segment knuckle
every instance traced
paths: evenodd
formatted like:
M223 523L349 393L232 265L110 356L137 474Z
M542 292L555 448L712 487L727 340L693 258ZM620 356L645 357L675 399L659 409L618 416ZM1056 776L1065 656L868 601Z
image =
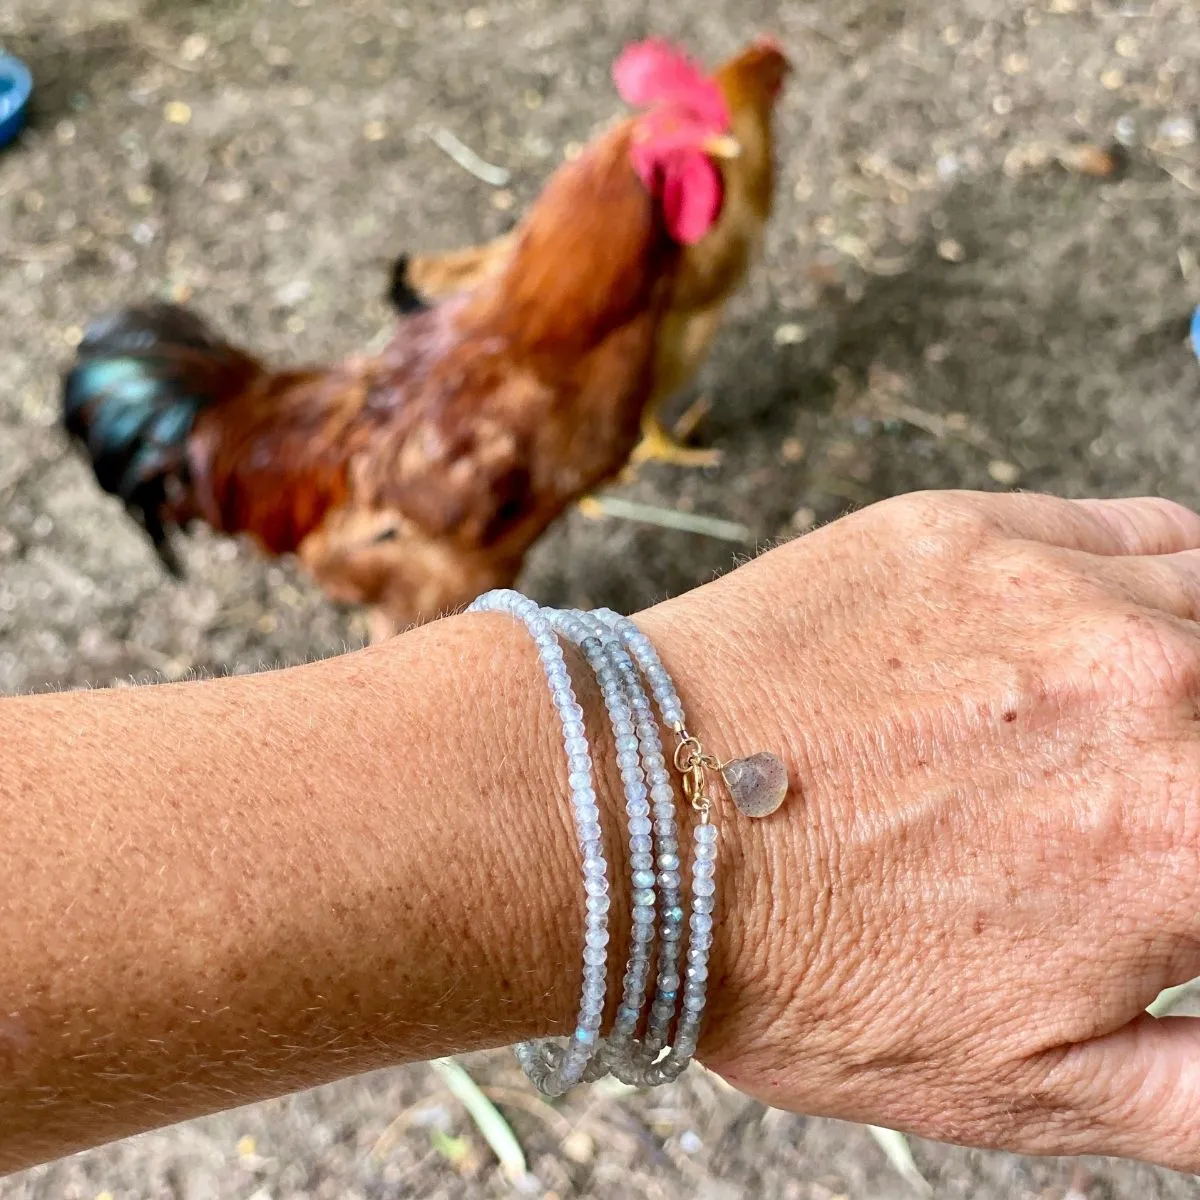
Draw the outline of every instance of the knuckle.
M969 556L996 531L997 527L969 493L923 491L902 495L883 502L879 507L884 518L881 539L893 546L902 541L906 561L918 560L928 569L932 564L960 562Z
M1099 657L1098 665L1135 699L1173 705L1193 695L1200 680L1200 656L1195 639L1174 622L1155 613L1126 609L1109 613L1093 626L1087 639L1088 648Z
M984 548L980 555L980 561L992 577L1009 590L1028 593L1046 591L1051 584L1056 600L1066 603L1076 598L1086 584L1084 579L1064 565L1059 551L1042 543L1026 541L998 541L994 546Z
M970 493L958 491L921 490L893 497L881 503L877 509L907 530L955 530L964 527L986 526L987 522L983 514L977 497Z

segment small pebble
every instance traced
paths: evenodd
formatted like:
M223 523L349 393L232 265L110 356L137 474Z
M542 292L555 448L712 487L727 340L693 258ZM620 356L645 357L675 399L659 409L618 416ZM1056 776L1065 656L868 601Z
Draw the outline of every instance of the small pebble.
M171 124L182 126L190 123L193 114L190 105L182 101L170 101L164 107L163 112L165 120Z
M63 332L63 341L70 347L74 348L79 346L83 340L84 332L82 328L75 325L67 327Z
M993 112L1001 116L1009 115L1013 111L1014 103L1011 96L1005 94L1001 94L993 98L992 105Z
M1120 68L1111 68L1102 73L1100 80L1101 84L1106 90L1115 91L1119 90L1125 86L1126 82L1126 75Z
M1196 123L1188 116L1175 116L1163 120L1159 127L1158 133L1162 140L1173 146L1184 146L1192 144L1196 139Z
M363 137L369 142L377 142L381 141L386 137L388 132L387 125L381 121L376 120L367 122L363 129Z
M568 142L563 149L563 156L565 161L574 161L579 158L583 150L582 144L575 142Z
M312 284L306 279L296 279L276 289L274 296L276 303L283 307L291 308L306 301L312 295Z
M1127 148L1135 145L1138 139L1137 121L1131 114L1126 114L1118 119L1114 127L1114 137L1117 143Z
M1117 174L1121 167L1121 160L1113 151L1091 143L1082 143L1068 146L1058 153L1058 159L1061 165L1072 172L1095 178L1109 178Z
M485 27L489 21L489 15L486 9L479 7L474 7L467 10L464 16L464 23L468 29L477 30Z
M940 156L936 162L936 172L940 181L948 182L958 177L961 171L961 164L956 154L948 153Z
M780 456L783 461L789 463L796 463L802 460L806 449L805 444L799 437L788 437L783 440L780 449Z
M810 507L805 506L796 510L791 519L790 525L798 532L804 532L813 528L816 523L816 511Z
M952 238L946 238L939 241L937 245L937 254L944 260L953 263L962 263L966 257L966 250L960 242Z
M988 465L988 474L996 482L1004 486L1014 486L1020 478L1020 470L1015 464L1002 460L992 460Z
M802 344L808 338L808 331L803 325L796 323L786 323L777 327L774 333L774 340L776 345L783 346Z
M500 211L506 212L512 210L515 205L515 196L509 189L501 189L494 192L491 197L491 202L493 207Z
M699 1135L694 1131L689 1129L684 1131L680 1136L679 1140L680 1148L686 1153L690 1155L698 1153L703 1147L703 1142Z
M562 1141L561 1146L564 1155L571 1161L579 1164L583 1164L591 1161L595 1154L595 1143L592 1137L584 1131L577 1129L568 1134Z
M247 1135L240 1138L236 1144L236 1151L239 1157L244 1158L253 1157L257 1151L257 1145L256 1140L253 1136Z
M183 60L190 63L197 62L207 54L210 46L209 40L204 34L194 33L184 39L180 47L180 55Z

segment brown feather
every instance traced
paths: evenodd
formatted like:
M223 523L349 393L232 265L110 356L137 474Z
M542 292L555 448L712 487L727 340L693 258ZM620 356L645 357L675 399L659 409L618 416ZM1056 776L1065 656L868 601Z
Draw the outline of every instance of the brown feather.
M650 407L656 407L689 382L704 361L721 321L725 304L742 282L749 267L760 251L764 228L771 214L775 183L773 110L790 66L776 44L761 38L717 69L713 76L732 115L732 132L742 151L737 158L721 164L724 189L722 209L716 225L701 241L682 251L669 303L658 338L655 394ZM407 269L408 282L427 302L496 279L513 247L511 234L485 245L436 255L412 256ZM605 237L619 235L619 224L614 218L605 225ZM584 199L580 217L582 224L593 207Z
M222 532L248 532L270 553L295 552L332 599L375 606L395 627L466 603L484 589L512 582L530 545L568 505L620 471L637 440L641 413L652 391L655 336L678 253L628 159L633 122L626 122L599 138L579 159L560 168L517 231L504 267L476 291L404 320L381 355L332 368L264 375L239 394L225 396L200 412L188 448L188 483L169 513L177 523L198 517Z

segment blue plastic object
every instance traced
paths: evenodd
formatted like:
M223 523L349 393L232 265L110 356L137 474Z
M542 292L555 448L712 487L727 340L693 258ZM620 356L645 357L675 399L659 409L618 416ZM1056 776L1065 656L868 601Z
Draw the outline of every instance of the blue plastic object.
M1197 307L1193 315L1190 330L1191 342L1194 353L1200 358L1200 307Z
M24 125L33 85L32 77L24 63L14 57L0 53L0 149L9 144L17 137Z

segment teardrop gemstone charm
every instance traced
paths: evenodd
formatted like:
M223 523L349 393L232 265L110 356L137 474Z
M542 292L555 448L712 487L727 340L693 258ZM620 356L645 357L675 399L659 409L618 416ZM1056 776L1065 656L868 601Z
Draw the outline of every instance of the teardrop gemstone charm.
M756 818L768 816L776 811L786 798L789 786L787 770L781 759L769 752L760 752L751 756L724 764L722 774L735 805L745 815Z

